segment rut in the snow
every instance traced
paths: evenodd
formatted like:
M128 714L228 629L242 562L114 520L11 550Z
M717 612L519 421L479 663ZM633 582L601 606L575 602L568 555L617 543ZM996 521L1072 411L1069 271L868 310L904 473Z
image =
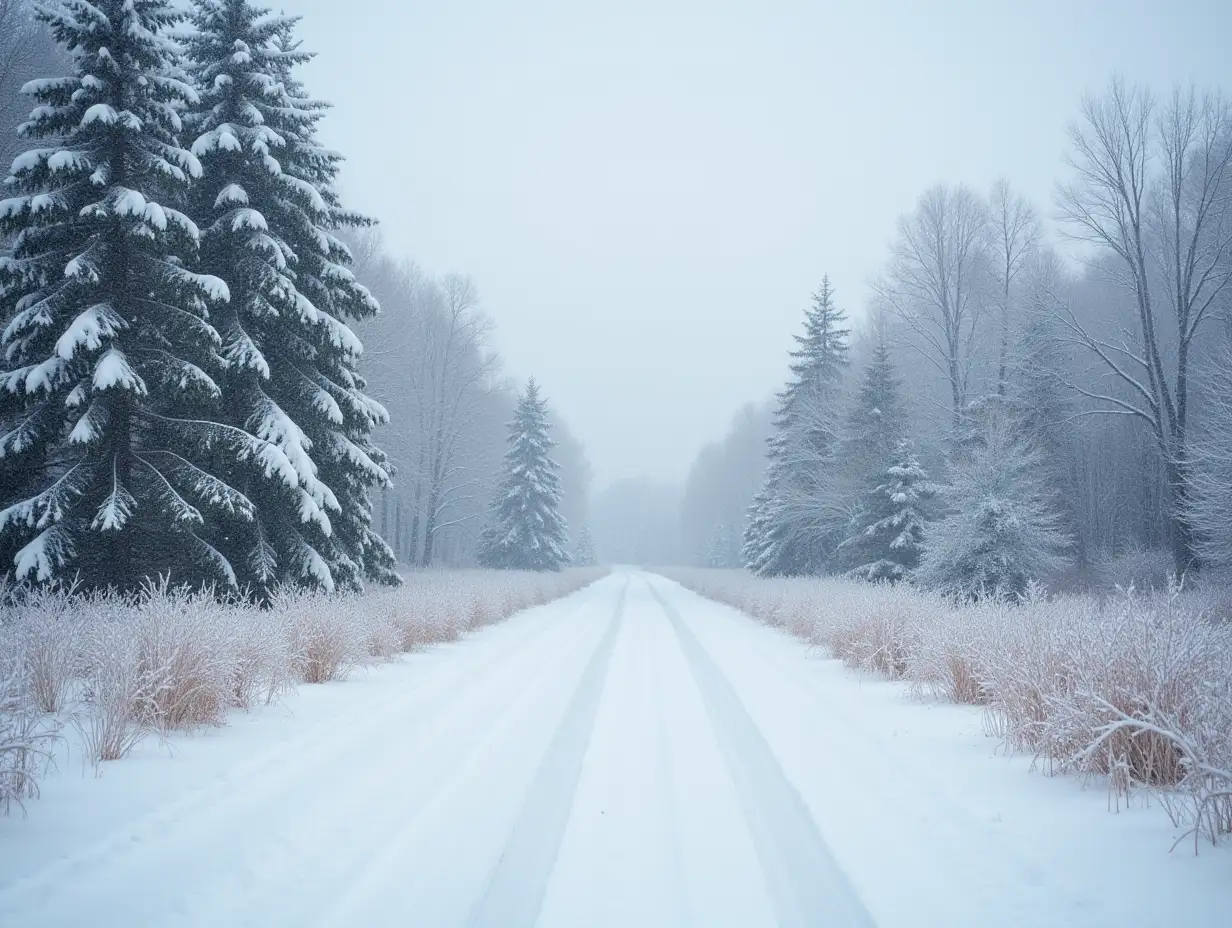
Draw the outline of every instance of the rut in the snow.
M695 679L737 792L766 880L780 927L789 928L829 925L839 928L871 928L873 921L825 843L804 800L786 776L765 739L743 705L729 681L675 609L647 577L646 582L670 622Z

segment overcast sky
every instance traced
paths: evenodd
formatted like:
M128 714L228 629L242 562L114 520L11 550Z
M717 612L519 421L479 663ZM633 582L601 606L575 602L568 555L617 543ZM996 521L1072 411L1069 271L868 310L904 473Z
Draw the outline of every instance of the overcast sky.
M1066 136L1083 90L1102 87L1114 70L1165 90L1177 79L1232 88L1232 1L1046 0L952 3L797 0L560 0L287 0L287 11L302 13L305 47L320 53L305 76L311 91L336 105L324 128L325 141L348 156L343 185L350 204L380 218L390 248L433 271L464 271L475 276L511 374L535 376L586 447L601 482L638 475L679 480L703 442L720 436L738 405L767 395L781 384L791 335L823 273L831 275L841 305L860 313L868 279L883 262L896 219L927 186L942 180L985 187L1002 173L1048 213Z

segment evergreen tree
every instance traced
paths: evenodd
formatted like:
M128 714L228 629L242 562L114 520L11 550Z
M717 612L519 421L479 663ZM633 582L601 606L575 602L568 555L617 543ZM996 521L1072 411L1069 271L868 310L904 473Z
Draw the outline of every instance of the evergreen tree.
M721 523L716 526L706 553L706 563L709 568L730 568L740 566L741 560L740 540L735 530L729 524Z
M871 358L866 366L846 419L839 470L842 475L839 491L843 507L850 515L844 534L849 537L857 534L867 527L870 507L876 508L877 488L882 485L888 467L896 463L896 455L906 435L907 414L901 391L901 383L895 371L883 331L879 329ZM836 551L836 569L848 562L847 554Z
M518 402L508 436L509 447L504 458L504 472L489 523L480 541L480 564L498 569L559 570L568 563L566 525L559 512L560 490L557 463L549 456L554 445L549 435L546 400L541 398L537 384L532 377Z
M1058 357L1064 357L1062 340L1053 332L1049 318L1038 314L1024 329L1015 347L1012 363L1013 377L1007 389L1007 403L1021 436L1052 461L1062 456L1066 442L1063 424L1071 417L1072 405L1064 391L1057 369Z
M823 570L837 540L835 536L844 520L836 495L837 469L834 461L838 443L842 378L848 362L846 315L835 306L827 276L806 313L804 334L796 336L797 348L792 352L791 379L779 398L775 421L776 434L769 440L767 477L754 505L745 537L744 557L749 568L765 576L815 574Z
M870 479L879 485L886 469L897 457L906 434L908 417L902 394L902 386L895 370L884 338L879 336L871 358L865 370L852 408L848 415L843 454L844 468L866 487Z
M1065 489L1072 489L1072 477L1064 463L1071 453L1069 430L1065 423L1071 419L1072 403L1065 393L1057 368L1058 358L1064 357L1063 346L1048 318L1037 313L1021 330L1008 354L1006 365L1007 377L999 383L997 392L978 397L966 407L949 459L954 467L961 467L973 453L984 445L989 435L1003 427L1009 430L1014 439L1037 455L1040 479L1056 490L1054 503L1067 533L1079 523L1071 496ZM1080 536L1075 541L1076 555L1082 560L1087 556Z
M939 521L930 524L924 534L924 553L911 578L923 586L968 599L990 596L1021 597L1031 582L1060 567L1070 543L1038 451L1016 435L1013 424L1006 416L991 421L982 441L965 456L955 470L951 484L941 490L949 512Z
M76 62L73 76L33 81L25 87L38 103L20 133L52 143L16 158L8 185L16 195L0 204L0 234L15 234L13 256L0 259L0 310L6 318L4 388L0 393L0 545L20 576L44 580L76 574L88 587L112 584L131 589L147 576L165 571L178 581L237 583L232 563L200 530L209 515L225 514L240 521L252 519L254 505L236 486L236 475L293 483L296 472L281 449L244 429L213 421L220 401L218 347L222 341L209 312L229 297L223 280L191 272L199 231L183 210L186 185L202 172L198 160L181 146L181 112L197 99L183 72L181 54L166 32L183 17L168 0L68 0L37 14ZM214 465L219 457L238 464L225 473Z
M581 567L594 566L597 562L595 547L592 535L588 527L584 526L580 531L572 560L573 565Z
M326 107L305 97L292 71L311 58L292 41L293 18L277 17L245 0L197 0L190 51L201 92L201 103L186 121L196 137L192 152L201 159L204 174L193 190L194 215L202 230L202 269L227 281L232 300L215 319L223 339L220 353L227 366L222 387L226 422L255 432L281 449L295 468L295 486L271 479L253 482L245 489L256 510L249 525L220 525L218 543L243 564L242 579L262 592L278 582L359 589L365 576L395 583L392 553L370 529L369 487L390 483L384 456L370 443L372 427L388 420L384 409L365 396L356 368L362 347L343 319L375 315L379 306L347 268L351 255L331 231L363 221L342 210L333 187L340 157L318 147L315 128Z
M870 491L862 509L856 532L840 545L838 555L843 565L849 565L848 575L875 582L881 581L896 582L907 576L918 565L926 522L931 516L931 501L936 493L908 442L902 441L898 447L895 462L884 474L882 480Z
M742 564L748 569L757 572L759 563L770 545L770 533L774 518L771 491L768 475L750 503L747 512L747 519L742 538L741 555Z

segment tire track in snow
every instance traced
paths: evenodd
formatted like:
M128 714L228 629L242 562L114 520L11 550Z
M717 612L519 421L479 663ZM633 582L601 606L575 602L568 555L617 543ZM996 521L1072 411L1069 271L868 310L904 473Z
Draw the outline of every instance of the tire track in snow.
M664 656L662 649L651 646L650 651L650 696L654 709L657 774L660 786L655 794L661 801L659 813L667 823L665 831L669 843L668 852L671 882L675 889L671 902L674 925L692 924L686 892L686 881L684 861L680 843L680 820L673 800L676 784L672 767L672 753L664 704L663 668Z
M194 912L194 925L264 925L267 912L276 911L290 924L356 924L349 912L371 888L373 875L382 873L391 854L436 809L458 775L483 763L494 741L561 670L574 665L592 646L583 623L568 622L584 610L578 608L552 619L552 628L561 635L534 634L503 653L499 665L479 678L473 673L427 718L399 731L399 739L417 748L408 751L386 744L362 764L363 772L347 782L344 793L354 799L328 803L324 811L297 819L293 828L249 852L260 866L243 874L255 878L231 894L225 911L219 912L208 895ZM441 737L448 731L467 731L469 738L441 746Z
M410 887L421 890L433 883L420 881L426 871L414 852L433 840L439 843L442 830L456 825L460 802L469 805L469 789L490 770L500 769L501 741L522 731L526 713L556 682L587 661L598 645L594 631L586 622L571 622L569 645L557 653L537 653L531 674L523 679L510 678L518 688L502 694L480 724L463 726L470 732L464 749L445 755L434 752L430 761L410 774L418 785L394 808L368 804L362 813L379 821L379 826L350 816L338 820L343 832L324 839L326 847L346 847L351 830L370 835L376 827L380 838L355 847L339 873L331 873L324 905L305 911L291 923L333 928L363 924L402 924L383 910L405 903L402 893ZM373 921L371 907L374 900L383 907L378 921ZM423 738L424 747L432 748L432 738ZM561 696L562 705L569 696L567 688ZM442 863L436 857L428 867Z
M952 788L906 754L893 751L863 727L808 671L808 665L787 657L781 649L771 645L771 637L797 647L796 639L727 605L708 600L668 578L657 578L682 594L700 601L749 633L740 636L738 648L741 655L752 653L783 679L791 680L800 697L814 707L812 718L825 722L824 741L833 745L833 753L861 770L861 789L876 795L878 805L895 810L890 818L899 823L917 822L916 830L928 836L929 844L944 856L944 847L979 847L966 864L972 884L993 886L1010 899L1005 905L1030 923L1045 897L1063 898L1079 919L1093 919L1087 888L1019 840L989 830L988 821L974 815ZM942 890L940 911L945 911L945 896Z
M585 670L535 775L518 818L467 924L473 928L534 928L567 825L615 643L621 627L629 580L625 581L608 628Z
M731 606L702 598L711 607L729 613L728 621L743 623L760 634L746 636L741 645L798 685L803 695L816 709L816 718L827 720L826 740L842 739L842 747L834 753L849 759L862 758L869 762L859 764L870 778L864 785L879 796L879 803L897 810L894 819L901 822L920 820L938 848L948 841L956 846L978 844L982 852L971 856L973 871L985 884L1005 887L1003 893L1016 895L1016 907L1029 913L1034 898L1063 896L1075 912L1085 911L1088 904L1083 886L1075 886L1045 858L1007 839L1005 835L990 833L987 821L975 816L951 787L905 755L887 749L886 744L865 731L846 710L819 687L818 681L807 673L806 666L789 659L760 639L768 635L782 636L781 631L761 623ZM668 581L692 598L700 595ZM794 638L783 637L794 644Z
M647 578L646 583L670 622L695 679L740 799L780 925L784 928L810 928L820 925L848 928L871 928L873 921L825 843L804 800L786 776L765 739L743 705L729 681L680 616Z

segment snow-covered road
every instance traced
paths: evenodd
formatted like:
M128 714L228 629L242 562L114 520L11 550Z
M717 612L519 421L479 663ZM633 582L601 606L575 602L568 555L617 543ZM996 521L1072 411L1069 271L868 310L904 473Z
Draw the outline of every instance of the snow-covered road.
M185 739L171 759L154 748L106 769L101 781L62 770L25 818L0 823L0 926L116 925L259 926L737 926L1214 925L1232 904L1232 856L1225 850L1167 854L1170 825L1157 807L1109 815L1102 791L1028 773L1025 760L996 757L973 709L911 703L892 685L862 681L835 663L810 656L800 644L651 574L619 571L580 593L351 682L298 694L285 710L268 710L217 733Z

